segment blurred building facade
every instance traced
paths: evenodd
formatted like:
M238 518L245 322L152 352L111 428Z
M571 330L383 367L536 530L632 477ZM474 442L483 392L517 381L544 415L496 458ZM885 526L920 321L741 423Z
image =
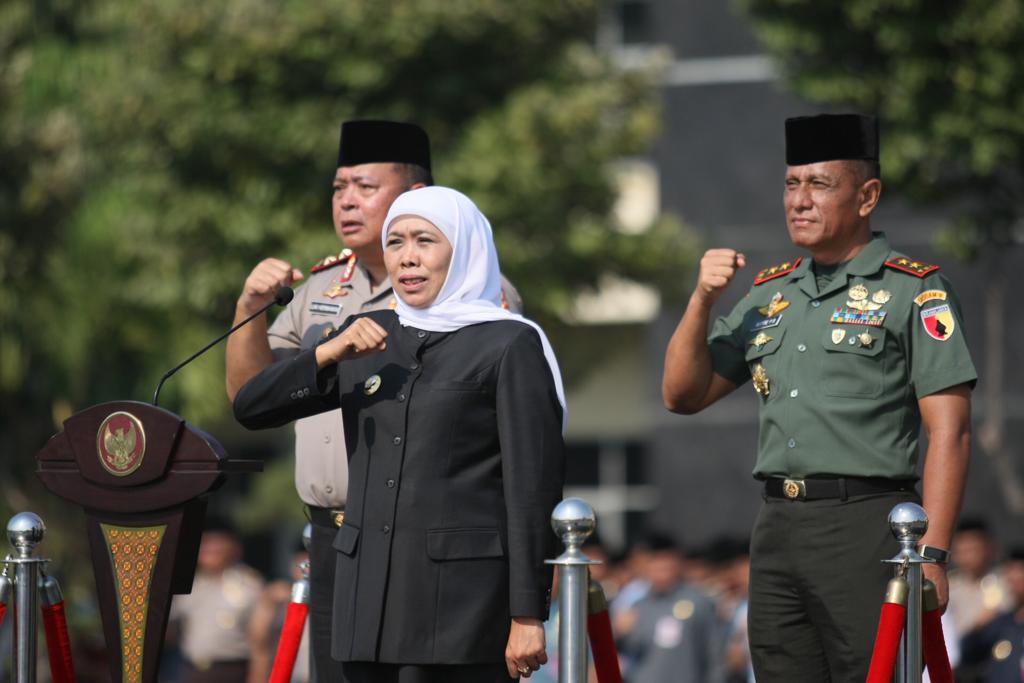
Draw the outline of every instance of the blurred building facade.
M662 87L662 134L646 158L629 160L622 168L622 224L640 224L653 209L676 214L701 234L704 248L724 245L744 251L749 265L719 303L718 314L725 314L743 295L757 270L797 256L787 237L782 208L784 157L783 119L821 110L787 92L736 4L688 0L612 0L607 3L597 41L626 67L669 56ZM617 282L578 306L579 319L588 323L581 337L608 340L599 368L570 392L570 494L584 496L596 506L602 538L615 550L651 526L674 533L686 547L698 547L720 534L748 534L760 504L760 488L750 475L757 447L757 397L747 385L699 416L670 415L661 404L660 385L664 348L683 311L680 302L662 302L654 291L633 291L632 305L622 304L628 288ZM958 288L976 365L984 383L986 277L1010 275L1024 266L1021 252L1010 255L1010 268L995 275L979 264L964 265L935 250L934 238L947 219L941 212L911 208L889 193L873 221L874 229L885 231L894 247L919 259L939 263ZM989 517L1005 544L1022 542L1021 515L1001 494L1007 481L977 444L978 426L987 413L981 384L975 392L975 443L964 513ZM1016 478L1021 478L1021 449L1013 449L1024 431L1020 337L1024 323L1009 314L1004 319L1006 390L1001 398ZM607 311L619 314L613 323Z

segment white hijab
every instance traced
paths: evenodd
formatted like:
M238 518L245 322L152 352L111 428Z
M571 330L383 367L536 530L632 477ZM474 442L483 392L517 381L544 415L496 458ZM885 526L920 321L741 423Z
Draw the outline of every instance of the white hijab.
M518 314L513 313L501 307L501 279L497 253L489 221L469 198L456 190L439 186L431 186L408 191L399 196L392 205L385 220L382 241L386 248L387 234L392 224L402 216L415 216L428 220L442 232L451 244L453 251L446 280L434 302L426 308L413 308L397 297L396 312L402 325L435 332L451 332L467 326L490 321L517 320L534 328L538 333L562 409L562 422L564 434L567 416L565 395L558 364L550 343L540 326Z

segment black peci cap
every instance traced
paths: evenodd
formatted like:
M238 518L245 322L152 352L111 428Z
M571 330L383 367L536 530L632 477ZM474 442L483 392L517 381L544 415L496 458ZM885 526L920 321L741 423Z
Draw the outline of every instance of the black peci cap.
M431 169L429 138L424 130L415 124L378 120L357 120L343 122L341 129L337 166L352 166L366 163L387 162L416 164L428 170Z
M823 114L821 115L790 118L785 120L786 152L786 165L795 166L833 160L860 160L879 161L879 140L878 123L876 117L857 114Z

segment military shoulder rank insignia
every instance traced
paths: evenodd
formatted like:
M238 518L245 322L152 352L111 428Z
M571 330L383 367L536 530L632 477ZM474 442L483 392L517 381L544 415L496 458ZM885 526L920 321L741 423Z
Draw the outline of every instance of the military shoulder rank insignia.
M310 273L316 273L333 267L343 263L350 262L354 263L355 257L351 250L345 248L338 254L332 254L322 259L310 268Z
M928 274L939 269L940 266L926 263L899 256L886 261L885 265L891 268L922 278Z
M330 268L344 262L346 266L342 273L334 278L327 289L323 292L324 296L332 299L339 296L346 296L352 285L350 281L356 268L357 256L348 249L344 249L338 256L329 256L311 269L313 274Z
M755 286L782 276L792 272L798 267L802 260L802 256L792 261L787 261L775 266L764 269L759 272L755 278L753 283Z

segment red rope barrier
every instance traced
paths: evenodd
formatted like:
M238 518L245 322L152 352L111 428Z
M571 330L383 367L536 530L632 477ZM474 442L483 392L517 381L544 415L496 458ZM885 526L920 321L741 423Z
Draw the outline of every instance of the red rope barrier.
M288 683L291 679L309 609L308 603L291 602L288 606L285 622L281 634L270 677L270 683Z
M932 683L954 683L953 673L950 664L944 638L941 621L941 612L935 585L930 580L925 580L923 584L922 615L922 646L925 662Z
M602 587L598 582L591 580L589 584L588 595L588 613L587 627L596 674L599 683L623 683L606 600Z
M13 590L13 583L6 573L6 568L4 568L3 573L0 573L0 625L2 625L7 611L7 606L11 598Z
M40 582L41 606L48 655L53 683L75 683L76 677L73 662L65 612L65 605L61 589L55 578L43 575Z
M907 581L901 577L896 577L889 582L884 603L881 610L880 621L866 683L891 683L902 634L905 626L907 613L906 604L909 591Z
M53 683L75 683L76 678L73 663L65 613L63 601L54 605L42 607L42 612L48 655Z

